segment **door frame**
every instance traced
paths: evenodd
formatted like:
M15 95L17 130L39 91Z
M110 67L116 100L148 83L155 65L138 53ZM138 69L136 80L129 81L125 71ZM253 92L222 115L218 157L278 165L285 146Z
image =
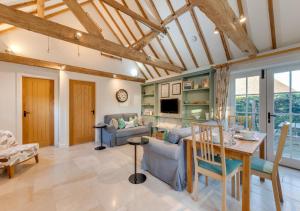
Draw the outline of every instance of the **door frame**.
M94 94L93 99L94 97L94 125L96 121L96 111L97 113L96 106L96 95L97 97L96 90L96 85L97 85L95 81L82 80L74 79L69 79L68 86L68 90L69 100L68 98L69 103L68 110L69 116L68 120L69 130L68 128L69 134L69 146L76 145L73 143L73 139L71 123L73 120L71 105L71 90L72 92L71 86L71 82L74 81L80 82L89 83L93 84ZM96 142L96 130L94 133L94 142Z
M55 105L55 101L54 103L55 97L54 98L55 91L54 87L55 85L55 81L52 79L51 79L36 77L22 76L22 111L24 111L24 105L23 103L24 97L23 82L25 78L32 79L43 80L47 80L51 82L52 84L51 90L52 100L51 107L52 112L51 123L52 124L51 127L52 129L51 134L51 138L50 142L48 146L53 146L55 142L55 126L54 128L55 115L54 111ZM24 119L22 114L22 143L24 143Z
M273 133L274 127L274 121L270 121L272 122L270 123L267 122L267 113L269 112L273 113L273 100L274 92L273 94L274 87L274 83L273 79L274 73L286 72L296 70L300 70L300 64L298 63L299 64L284 65L272 68L269 68L267 72L267 84L266 91L270 94L266 95L267 103L266 120L267 124L267 137L269 138L267 142L267 159L273 161L274 161L275 157L275 156L273 152L273 135L269 135ZM297 169L300 169L300 162L296 160L289 158L282 158L281 162L280 163L281 165ZM274 118L270 119L273 120Z
M16 116L17 128L17 134L16 132L17 141L19 144L23 144L23 102L22 97L23 91L22 89L23 85L22 81L23 77L28 77L33 78L44 79L53 80L54 82L54 146L59 146L59 110L58 106L59 102L59 75L57 72L49 71L43 71L43 72L35 70L28 70L27 69L20 71L16 71L16 110L17 118Z

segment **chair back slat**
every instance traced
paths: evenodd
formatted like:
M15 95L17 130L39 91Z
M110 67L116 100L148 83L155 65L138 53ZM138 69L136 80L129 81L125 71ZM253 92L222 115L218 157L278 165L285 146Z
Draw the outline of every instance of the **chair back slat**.
M289 130L290 123L284 123L283 127L282 125L279 141L275 158L274 163L273 171L274 173L277 172L279 164L282 158L282 154L284 149L284 146L286 142L286 140Z
M198 123L193 123L192 126L192 142L193 148L194 162L195 166L198 166L198 161L200 160L214 165L221 166L223 175L226 175L225 153L225 151L223 137L223 127L218 125L209 125ZM220 152L221 162L219 162L215 161L215 157L216 155L214 151L214 145L218 145L220 148ZM214 132L218 132L218 136L215 137L219 139L219 143L214 143ZM198 155L197 144L200 146L200 155Z

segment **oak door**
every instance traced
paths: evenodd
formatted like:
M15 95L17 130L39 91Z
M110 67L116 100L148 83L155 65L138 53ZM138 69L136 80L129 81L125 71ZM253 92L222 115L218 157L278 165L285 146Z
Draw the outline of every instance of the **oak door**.
M23 125L23 144L32 143L38 143L42 147L46 146L53 145L54 141L54 82L53 80L34 78L26 77L22 77L22 91Z
M69 101L70 111L70 145L86 143L87 142L91 142L95 140L95 131L93 127L95 123L95 83L91 82L72 80L70 80L70 93L69 97L70 97Z

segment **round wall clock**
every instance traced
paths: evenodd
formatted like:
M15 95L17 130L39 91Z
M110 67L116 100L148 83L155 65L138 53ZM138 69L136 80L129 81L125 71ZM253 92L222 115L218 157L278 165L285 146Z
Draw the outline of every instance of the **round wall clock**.
M128 94L126 90L122 89L121 89L117 91L116 94L116 98L118 102L126 102L128 98Z

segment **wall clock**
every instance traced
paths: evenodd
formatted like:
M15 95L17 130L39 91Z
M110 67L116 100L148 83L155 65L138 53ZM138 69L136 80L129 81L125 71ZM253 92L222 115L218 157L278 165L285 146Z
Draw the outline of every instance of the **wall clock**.
M126 102L128 98L128 94L126 90L122 89L121 89L117 91L116 94L116 98L118 102Z

